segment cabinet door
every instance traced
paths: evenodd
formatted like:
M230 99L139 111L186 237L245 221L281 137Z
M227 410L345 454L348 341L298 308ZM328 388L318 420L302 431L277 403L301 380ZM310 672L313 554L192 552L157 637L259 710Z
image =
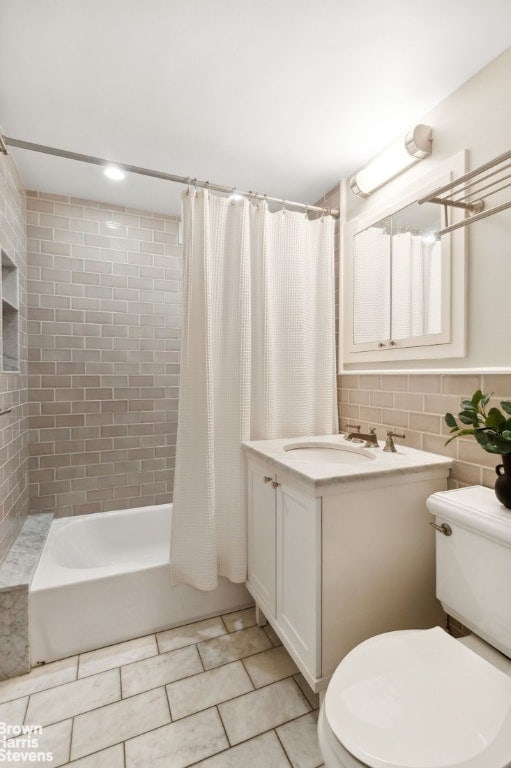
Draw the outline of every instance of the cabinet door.
M277 621L292 647L314 677L320 676L321 670L321 500L303 495L286 486L280 486L277 493L277 581L278 585L277 604Z
M276 519L275 514L276 494L271 482L265 481L265 477L271 476L252 464L248 465L248 483L247 487L248 509L248 585L253 596L260 603L263 610L269 610L274 617L276 612Z

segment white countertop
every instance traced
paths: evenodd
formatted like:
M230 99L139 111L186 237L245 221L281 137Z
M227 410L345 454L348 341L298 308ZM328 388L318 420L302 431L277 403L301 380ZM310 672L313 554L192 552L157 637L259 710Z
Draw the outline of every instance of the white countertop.
M365 448L360 444L345 440L343 434L337 435L315 436L242 442L242 447L246 455L263 460L277 471L281 470L314 489L360 481L417 473L430 473L435 470L437 475L447 477L454 459L396 444L396 453L382 451L384 442L380 442L378 447ZM335 446L343 447L367 457L362 463L352 464L333 463L317 458L304 459L293 456L294 450L284 451L285 446L318 444L322 447Z

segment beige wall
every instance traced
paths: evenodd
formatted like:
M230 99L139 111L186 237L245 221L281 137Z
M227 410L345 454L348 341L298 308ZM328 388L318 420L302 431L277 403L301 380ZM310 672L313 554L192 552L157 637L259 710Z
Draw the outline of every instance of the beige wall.
M511 367L511 343L509 339L510 305L507 291L511 277L510 213L504 212L467 227L468 259L468 353L467 358L378 365L374 363L357 366L363 369L393 368L412 368L408 375L394 375L391 370L374 376L359 370L357 375L339 376L339 398L342 427L348 423L361 424L363 429L374 425L382 439L389 428L406 433L404 444L452 456L455 460L451 483L453 487L465 484L483 484L493 488L496 475L494 468L501 458L487 453L473 440L457 440L445 448L447 430L442 418L447 410L458 414L460 400L470 395L478 388L495 394L495 404L504 399L511 400L511 375L484 374L484 367ZM433 171L443 161L466 147L469 151L470 167L475 167L510 149L511 121L511 102L507 96L511 74L511 48L504 53L426 115L417 119L433 127L433 151L431 156L388 184L364 201L347 192L345 210L347 218L369 214L400 196L407 187ZM425 368L473 368L477 372L456 375L422 374L416 369Z
M19 342L20 362L20 372L0 372L0 410L12 407L12 412L0 417L0 561L21 528L28 506L28 423L26 313L26 271L25 198L24 188L11 157L0 154L0 246L18 269L19 280L20 326Z
M177 419L182 271L182 248L178 243L178 220L166 216L37 192L27 192L29 288L30 484L31 510L55 509L57 515L81 514L171 501L172 495Z
M441 163L464 149L469 151L469 171L511 149L511 100L508 95L511 79L511 47L425 115L417 115L417 120L433 127L433 145L432 154L364 200L347 193L346 198L348 220L357 216L370 216L402 196L409 187L422 186L428 175L436 174ZM475 369L496 367L511 370L511 344L509 338L509 286L511 282L511 211L507 210L471 225L464 230L467 238L467 271L468 275L467 296L468 313L467 322L467 355L463 358L406 362L397 368ZM358 369L393 368L393 363L384 364L368 363L356 365ZM487 209L503 201L503 196L497 195L486 200ZM505 198L510 199L508 188ZM403 125L403 132L410 127Z

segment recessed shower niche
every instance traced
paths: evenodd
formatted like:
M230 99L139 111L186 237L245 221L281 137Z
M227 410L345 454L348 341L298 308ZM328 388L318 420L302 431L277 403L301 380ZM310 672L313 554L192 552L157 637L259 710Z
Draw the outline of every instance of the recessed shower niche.
M4 251L1 251L1 287L2 309L2 326L1 330L2 346L2 370L6 372L19 370L19 303L18 280L18 269Z

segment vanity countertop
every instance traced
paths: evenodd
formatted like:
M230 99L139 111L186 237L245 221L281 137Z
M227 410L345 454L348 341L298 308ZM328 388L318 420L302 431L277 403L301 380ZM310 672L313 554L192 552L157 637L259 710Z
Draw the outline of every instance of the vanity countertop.
M383 441L377 446L368 448L344 439L344 434L293 438L284 438L243 442L242 447L246 456L261 460L272 467L273 471L283 473L315 491L342 486L360 481L365 482L378 478L380 482L386 481L392 483L397 476L419 474L426 479L426 475L447 477L453 464L453 459L443 456L396 444L396 453L383 451ZM340 455L346 450L357 463L343 463L330 449L338 450ZM310 458L304 448L312 449ZM353 457L357 453L360 459Z

